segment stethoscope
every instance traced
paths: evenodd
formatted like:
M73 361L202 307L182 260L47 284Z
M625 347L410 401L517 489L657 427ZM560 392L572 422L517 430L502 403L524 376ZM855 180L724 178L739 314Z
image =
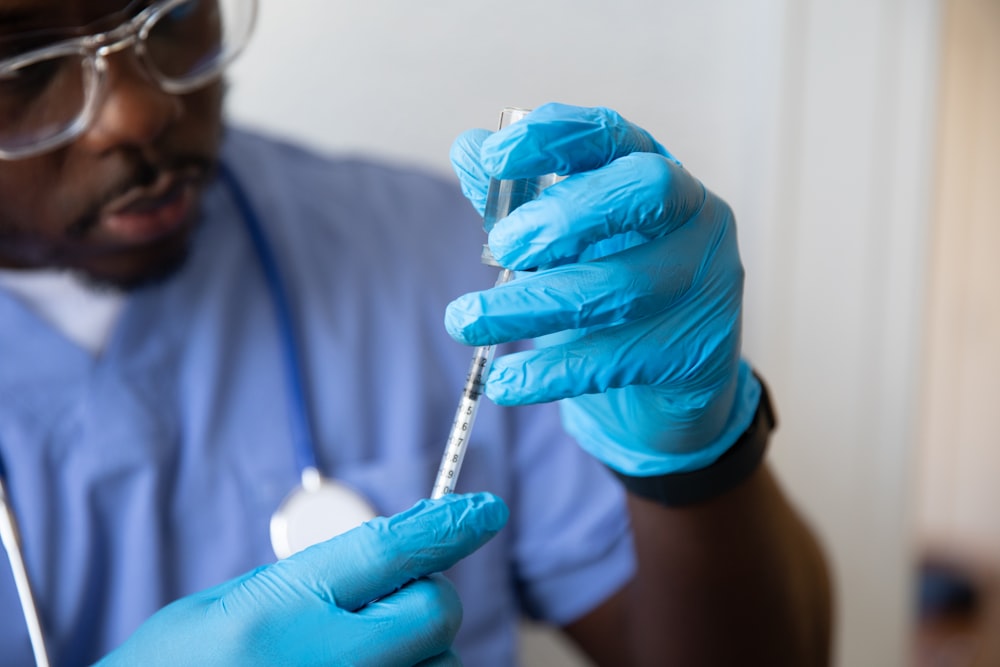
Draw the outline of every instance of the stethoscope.
M289 410L289 432L301 481L284 498L270 519L270 541L276 557L285 558L312 545L347 531L375 516L374 508L362 495L350 487L322 475L317 460L317 446L303 372L303 363L288 290L259 218L239 180L223 162L219 164L218 175L233 201L248 233L255 254L263 274L278 327ZM7 554L37 667L49 667L49 661L41 619L27 572L15 516L9 498L3 461L0 456L0 540Z

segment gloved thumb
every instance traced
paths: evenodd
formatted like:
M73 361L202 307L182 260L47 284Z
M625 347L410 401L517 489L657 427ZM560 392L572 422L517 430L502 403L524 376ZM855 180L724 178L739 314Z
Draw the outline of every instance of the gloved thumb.
M491 134L487 129L473 129L465 132L457 137L451 147L450 158L453 169L458 177L462 191L465 197L470 200L480 215L484 213L490 178L481 165L480 155L482 144Z
M503 501L492 493L452 494L436 500L422 500L406 511L390 517L379 517L328 541L318 544L273 565L285 580L303 585L323 599L332 599L340 609L356 610L373 600L387 595L414 579L447 569L485 544L505 525L510 513Z

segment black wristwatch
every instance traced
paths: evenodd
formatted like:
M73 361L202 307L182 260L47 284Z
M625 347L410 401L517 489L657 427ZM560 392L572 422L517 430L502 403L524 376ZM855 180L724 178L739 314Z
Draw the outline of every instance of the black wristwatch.
M729 450L708 467L695 471L644 477L626 475L612 470L630 492L647 499L672 507L679 507L704 502L720 495L734 488L749 477L759 466L763 460L770 434L778 424L765 383L755 374L761 386L761 394L757 410L751 424Z

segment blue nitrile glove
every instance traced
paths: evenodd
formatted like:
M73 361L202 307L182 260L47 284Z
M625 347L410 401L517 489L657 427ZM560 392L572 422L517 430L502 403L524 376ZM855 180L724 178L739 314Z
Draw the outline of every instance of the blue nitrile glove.
M529 178L553 172L568 176L496 224L487 238L494 257L506 267L519 270L542 267L505 285L460 297L447 307L446 328L456 340L475 345L541 337L533 350L496 358L487 379L486 395L502 406L560 400L564 426L588 452L623 474L643 476L695 470L711 464L733 444L753 420L761 387L739 355L743 277L733 215L726 203L710 192L649 134L609 109L547 104L496 134L479 129L462 134L452 148L452 161L466 195L482 213L489 179Z
M452 585L438 574L483 545L501 529L508 517L508 509L498 497L484 493L421 501L409 510L388 518L380 517L342 535L220 585L174 602L153 615L118 649L101 661L100 666L134 665L368 665L373 666L460 665L450 647L461 620L461 604Z

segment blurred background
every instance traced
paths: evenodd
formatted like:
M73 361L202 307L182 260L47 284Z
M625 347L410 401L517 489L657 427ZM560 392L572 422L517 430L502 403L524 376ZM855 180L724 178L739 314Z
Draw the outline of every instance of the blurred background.
M231 76L230 116L239 121L329 152L364 153L449 174L447 154L453 137L468 127L493 127L502 106L535 106L547 101L610 106L649 130L737 212L747 273L745 352L772 385L782 423L770 450L787 488L821 537L833 565L838 599L836 665L1000 665L982 628L993 608L994 569L1000 562L1000 446L993 420L1000 400L1000 232L995 213L1000 205L1000 0L618 0L509 0L505 3L314 0L263 0L258 34ZM572 650L541 629L529 628L524 650L526 665L582 665Z

